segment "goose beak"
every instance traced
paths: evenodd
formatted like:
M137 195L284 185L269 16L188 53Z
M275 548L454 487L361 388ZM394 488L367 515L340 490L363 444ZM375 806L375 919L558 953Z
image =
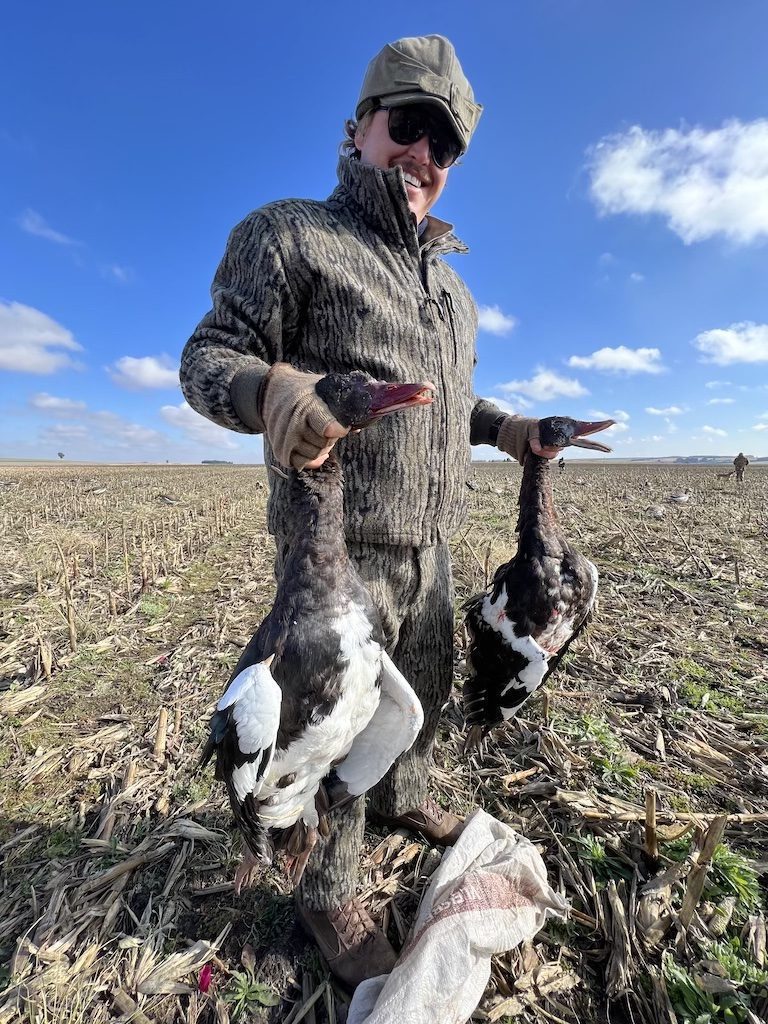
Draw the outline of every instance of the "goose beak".
M426 406L432 404L436 388L431 382L411 383L391 383L376 381L372 381L365 385L371 399L371 422L402 409L408 409L418 406Z
M608 446L601 443L601 442L585 439L585 435L589 435L603 430L615 424L615 421L610 419L601 421L576 421L576 428L570 441L570 445L582 448L605 452L610 452L613 450Z

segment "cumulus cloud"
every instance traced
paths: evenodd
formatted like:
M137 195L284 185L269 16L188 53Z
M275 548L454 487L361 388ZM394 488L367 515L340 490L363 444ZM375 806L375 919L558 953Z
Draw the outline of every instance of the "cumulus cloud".
M755 431L761 431L768 430L768 423L759 423L750 428Z
M521 410L526 410L532 407L531 402L517 395L513 404L502 399L496 396L482 396L485 400L490 402L497 406L501 411L510 414L520 414Z
M514 380L498 385L498 389L507 395L527 397L536 401L545 401L560 396L574 398L589 394L588 390L582 386L578 380L571 378L565 378L543 367L538 367L532 378L528 380Z
M682 408L676 406L670 406L665 408L645 407L645 412L652 415L665 416L681 415L684 411Z
M626 411L619 409L609 412L597 409L591 409L588 414L593 420L613 419L624 424L630 420L630 416Z
M606 347L600 349L585 357L577 356L571 356L568 360L568 365L577 368L591 369L610 374L627 374L642 373L657 374L663 372L664 368L660 361L661 357L660 349L654 348L645 348L631 349L623 345L614 348Z
M169 357L163 355L159 357L150 356L138 357L125 356L117 360L113 366L107 367L107 371L114 382L120 386L129 390L156 389L177 387L179 383L179 375L178 368Z
M44 392L34 394L30 397L29 402L30 406L40 411L55 415L77 415L86 410L86 403L82 401L78 401L66 398L57 397Z
M716 428L708 425L704 425L701 429L703 433L705 433L714 436L723 437L727 437L727 432L720 428Z
M746 123L736 119L710 130L699 127L651 131L635 125L627 131L603 138L590 152L591 194L601 214L656 214L665 218L669 227L687 244L720 235L738 244L748 244L768 237L768 120L760 119Z
M499 336L504 336L510 333L518 323L517 319L513 316L503 313L498 305L491 306L480 306L478 311L479 315L479 321L478 325L480 330Z
M733 386L733 382L729 381L714 380L712 381L706 382L704 386L708 389L717 389L723 387L729 387Z
M727 405L736 403L734 398L725 397L727 398L714 398L707 401L706 405Z
M733 324L728 329L716 329L699 333L692 343L703 355L702 362L726 365L737 363L755 363L768 362L768 324L757 324L746 321Z
M634 283L640 283L645 281L645 277L642 273L636 272L631 272L629 276L629 280Z
M71 246L81 244L73 239L53 229L37 211L27 208L19 217L17 221L22 230L29 234L40 237L58 244Z
M185 400L177 406L171 405L162 406L160 412L164 420L172 426L182 431L186 438L200 445L232 450L240 446L232 440L232 433L196 413Z
M82 351L82 346L76 342L71 332L41 311L20 303L0 301L0 370L6 370L42 374L49 374L64 368L77 368L77 363L66 353Z

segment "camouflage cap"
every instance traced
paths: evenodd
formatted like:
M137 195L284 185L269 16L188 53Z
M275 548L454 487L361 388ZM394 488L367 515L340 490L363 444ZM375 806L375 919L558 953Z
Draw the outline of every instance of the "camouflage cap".
M439 107L447 116L464 150L466 150L482 111L482 106L475 102L472 88L462 70L453 46L448 39L440 35L402 38L385 46L368 65L356 109L356 116L358 120L378 103L384 106L397 106L412 103L430 103Z

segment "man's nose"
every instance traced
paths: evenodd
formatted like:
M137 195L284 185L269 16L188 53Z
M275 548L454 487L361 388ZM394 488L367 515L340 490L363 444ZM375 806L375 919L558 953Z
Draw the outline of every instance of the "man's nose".
M415 142L410 145L408 151L413 158L417 162L423 165L427 165L430 161L431 157L428 134L424 134Z

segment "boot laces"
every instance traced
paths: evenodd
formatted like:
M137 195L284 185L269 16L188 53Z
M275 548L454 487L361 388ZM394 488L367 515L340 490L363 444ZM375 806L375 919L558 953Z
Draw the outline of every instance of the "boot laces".
M363 945L375 937L377 929L375 924L357 900L354 899L332 912L330 916L335 930L347 947Z

